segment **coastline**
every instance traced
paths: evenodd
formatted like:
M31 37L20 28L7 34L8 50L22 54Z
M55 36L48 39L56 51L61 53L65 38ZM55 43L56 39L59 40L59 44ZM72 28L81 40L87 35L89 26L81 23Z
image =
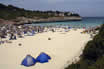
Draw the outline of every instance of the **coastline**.
M35 22L33 23L38 23L51 22L60 22L73 21L81 21L83 19L80 17L52 17L54 18L42 19L38 20Z
M72 16L74 17L55 17L44 19L34 19L24 18L20 18L22 19L18 22L14 24L17 25L22 25L27 24L40 23L48 23L57 22L61 22L74 21L81 21L82 19L82 17L78 17Z

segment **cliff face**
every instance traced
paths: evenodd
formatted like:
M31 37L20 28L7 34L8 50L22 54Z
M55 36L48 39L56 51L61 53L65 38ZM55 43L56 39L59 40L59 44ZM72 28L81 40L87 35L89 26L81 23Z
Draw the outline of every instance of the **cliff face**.
M16 24L16 22L8 20L0 19L0 24Z
M56 22L69 21L79 21L83 19L81 17L77 17L73 16L74 17L54 17L46 19L41 19L34 21L37 22Z
M56 17L44 18L40 18L38 19L34 18L30 18L20 17L15 20L16 22L17 20L17 24L27 24L36 23L40 23L53 22L59 22L72 21L81 21L83 19L81 17L77 17L74 16L70 17Z

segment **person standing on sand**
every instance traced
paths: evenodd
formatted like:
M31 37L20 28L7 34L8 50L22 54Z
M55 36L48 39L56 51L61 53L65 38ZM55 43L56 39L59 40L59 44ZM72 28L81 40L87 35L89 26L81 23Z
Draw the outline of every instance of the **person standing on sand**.
M10 39L8 40L13 40L13 33L11 31L10 35Z
M15 34L13 39L16 40L17 39L16 36Z

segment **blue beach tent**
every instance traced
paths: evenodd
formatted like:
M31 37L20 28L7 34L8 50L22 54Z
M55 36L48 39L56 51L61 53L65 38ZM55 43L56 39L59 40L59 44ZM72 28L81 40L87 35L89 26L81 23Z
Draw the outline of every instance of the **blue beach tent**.
M52 58L45 53L40 53L40 55L36 58L37 62L44 63L48 62L49 58L50 59Z
M32 66L36 63L36 61L31 55L27 55L22 62L21 65L23 65L27 67Z

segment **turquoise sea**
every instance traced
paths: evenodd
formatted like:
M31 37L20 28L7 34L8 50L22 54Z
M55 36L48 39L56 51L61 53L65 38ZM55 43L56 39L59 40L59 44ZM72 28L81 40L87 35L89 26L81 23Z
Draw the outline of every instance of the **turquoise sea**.
M78 27L82 28L83 27L87 27L85 28L100 26L98 25L104 24L104 18L100 17L95 17L97 18L93 17L94 18L90 17L86 17L88 18L82 18L82 21L74 21L62 22L58 22L44 23L32 23L32 25L45 26L67 26L74 27Z

